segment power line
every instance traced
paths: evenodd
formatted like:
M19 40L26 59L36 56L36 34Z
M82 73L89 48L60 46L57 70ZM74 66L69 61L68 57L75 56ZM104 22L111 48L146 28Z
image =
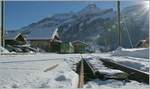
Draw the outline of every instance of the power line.
M127 33L131 47L133 48L133 43L128 29L127 26L124 16L123 15L123 20L125 27L124 25L126 32L127 30Z

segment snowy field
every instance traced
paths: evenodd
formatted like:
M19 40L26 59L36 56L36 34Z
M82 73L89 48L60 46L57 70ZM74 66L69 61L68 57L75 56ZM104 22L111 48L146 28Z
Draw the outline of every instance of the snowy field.
M72 70L76 67L75 66L74 64L81 60L81 55L79 54L64 54L44 53L36 53L36 54L16 55L0 55L0 89L5 88L21 88L19 89L28 88L77 88L79 75ZM149 68L149 59L141 54L139 54L137 50L134 50L135 54L133 55L121 54L115 55L117 54L113 52L107 53L87 54L82 54L83 57L91 57L91 55L95 57L111 58L112 60L117 61L126 65L131 66L138 69L143 71L148 72ZM148 85L134 81L127 82L115 80L109 80L103 81L98 79L94 79L96 80L90 81L84 85L84 88L101 89L99 88L108 89L150 89L149 85ZM119 53L124 51L124 50L120 50L120 51L117 50ZM138 54L137 58L135 55L137 55ZM126 50L126 51L130 51L128 50Z

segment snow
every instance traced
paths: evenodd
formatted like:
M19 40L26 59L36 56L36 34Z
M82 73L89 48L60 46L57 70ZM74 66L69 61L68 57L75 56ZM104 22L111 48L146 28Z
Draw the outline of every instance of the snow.
M88 6L84 8L80 11L79 12L80 15L86 14L97 13L104 11L100 9L94 4L91 4L89 5Z
M30 54L7 55L0 55L0 88L21 88L19 89L28 88L77 88L79 75L72 70L76 70L76 63L78 63L81 59L81 54L65 54L45 53L36 53L32 54L28 53ZM112 75L116 73L122 73L122 71L118 70L110 69L104 66L102 62L97 60L99 58L108 58L128 66L133 67L140 70L148 72L149 68L149 60L146 56L140 56L144 54L140 53L141 52L145 53L147 52L145 48L135 49L123 49L123 48L119 51L122 52L122 56L120 52L120 54L114 54L119 50L117 49L116 51L107 53L100 53L86 54L82 54L83 58L88 58L92 56L95 60L88 60L93 66L95 68L104 73ZM98 88L109 89L148 89L149 85L130 80L129 82L125 81L122 81L109 79L104 81L104 80L95 79L86 83L83 88L90 88L94 89ZM132 52L134 53L138 53L138 56L133 56ZM124 52L128 52L127 51L131 53L129 55L125 54L124 54ZM54 66L57 65L59 66Z
M0 88L69 88L75 88L77 87L78 79L78 75L70 68L68 63L63 60L67 60L65 58L77 57L79 56L78 54L70 55L65 55L51 54L33 54L31 55L1 55L0 58ZM57 64L59 65L55 68L46 72L43 71Z
M46 40L53 39L54 36L53 36L56 32L57 31L57 27L50 27L52 28L48 27L44 27L46 28L38 28L34 30L31 31L27 36L27 40L37 40L41 39L41 40L45 39Z
M9 53L9 51L1 46L0 47L0 53Z
M122 48L118 48L118 49L112 52L106 53L102 53L92 54L92 56L98 57L111 59L112 60L123 64L127 66L133 67L134 68L145 72L149 72L149 54L148 56L149 52L149 48L138 48L128 49Z
M20 33L17 31L6 31L5 35L5 39L10 40L14 40L22 33Z
M87 20L87 24L89 24L94 21L98 19L105 19L110 18L111 20L114 16L114 15L113 11L109 11L109 12L102 14L98 16L96 16L92 18L88 21Z
M149 85L142 84L135 81L125 82L126 81L112 80L113 79L103 81L98 79L95 79L95 80L88 82L84 87L84 88L97 89L149 89L150 88Z
M124 73L122 71L113 69L99 69L101 70L97 70L104 74L111 75L113 75L117 73Z
M113 55L116 56L114 55L121 56L128 56L142 58L147 58L148 60L149 56L149 48L134 48L130 49L120 48L116 49L118 50L113 51Z
M120 79L120 78L122 79L125 78L123 79L127 78L127 74L122 71L116 69L112 69L105 66L99 59L95 58L88 58L86 59L91 66L101 74L102 74L106 77L104 78L111 78Z

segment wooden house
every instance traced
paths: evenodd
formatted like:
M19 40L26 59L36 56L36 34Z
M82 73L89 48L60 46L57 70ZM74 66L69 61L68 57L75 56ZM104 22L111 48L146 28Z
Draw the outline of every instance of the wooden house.
M77 40L78 41L73 41L72 43L74 47L74 52L77 53L85 53L86 51L86 49L88 46L89 45L84 42Z
M27 44L27 40L22 36L20 32L14 31L7 31L5 34L4 40L5 38L5 44L8 45L23 45Z
M61 43L61 47L60 45L61 49L60 47L60 53L73 53L74 52L74 48L71 42L65 42Z
M29 42L31 46L31 47L40 48L48 52L59 52L60 50L60 46L61 42L58 32L57 33L58 29L56 28L49 28L41 29L43 28L39 28L34 30L33 30L27 35L26 36L26 37Z

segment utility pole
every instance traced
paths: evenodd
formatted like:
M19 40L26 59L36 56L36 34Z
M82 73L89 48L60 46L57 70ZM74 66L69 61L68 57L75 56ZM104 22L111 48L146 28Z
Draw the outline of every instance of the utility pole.
M117 3L117 7L118 17L117 15L118 19L118 46L121 46L121 32L120 19L120 1L118 0Z
M4 32L5 34L4 29L4 1L1 1L1 18L0 16L1 20L1 26L0 31L1 29L0 33L0 37L1 35L0 40L1 41L0 44L2 46L4 46Z
M1 14L2 10L1 12L2 5L1 7L2 4L0 0L0 47L1 45L1 39L2 41L1 34L1 30L2 32L1 28L2 30L1 26L2 22L1 24L1 16L2 18Z

